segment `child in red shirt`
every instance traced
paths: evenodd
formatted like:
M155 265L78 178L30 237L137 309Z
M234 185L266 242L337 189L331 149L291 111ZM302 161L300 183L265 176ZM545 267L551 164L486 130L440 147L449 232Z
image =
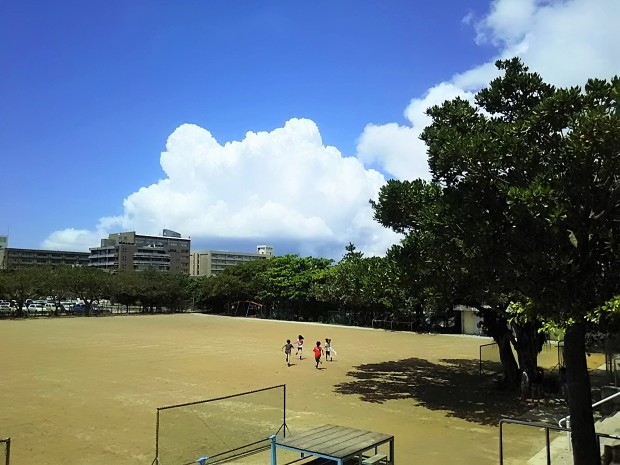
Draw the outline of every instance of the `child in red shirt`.
M320 359L323 352L323 350L320 345L321 345L321 341L317 341L316 344L317 345L313 348L316 364L316 368L318 369L319 362L320 363L322 363Z

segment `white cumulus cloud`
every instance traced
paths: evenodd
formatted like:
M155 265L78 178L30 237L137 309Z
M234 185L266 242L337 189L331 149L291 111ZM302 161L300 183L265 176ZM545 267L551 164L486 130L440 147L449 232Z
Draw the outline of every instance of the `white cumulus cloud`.
M540 73L546 81L558 86L582 85L590 78L607 78L620 73L620 29L617 25L620 15L620 0L494 0L484 18L476 18L468 14L464 22L474 25L478 44L490 44L496 47L497 55L492 61L455 74L450 80L438 84L427 91L423 96L412 99L404 112L408 125L390 123L383 125L368 124L358 141L357 156L366 163L372 163L386 173L397 179L430 178L425 147L418 137L431 120L425 115L426 109L445 100L458 96L472 101L475 92L488 84L498 74L494 64L495 60L519 56L531 70Z
M344 157L336 148L324 145L318 128L314 122L306 119L291 119L282 127L269 132L248 132L243 140L219 144L209 131L196 125L186 124L179 127L170 135L160 161L166 177L155 184L139 189L124 200L124 212L122 216L102 219L94 232L69 229L52 233L44 245L56 248L74 248L74 244L94 246L110 231L133 230L146 234L159 234L164 224L188 236L214 242L230 239L264 241L277 247L278 241L297 242L297 250L307 255L340 257L348 243L353 242L358 249L370 255L381 254L399 238L375 222L369 200L375 199L386 178L378 172L367 168L356 158Z
M87 251L89 247L97 246L102 236L101 236L95 231L86 230L82 229L69 228L62 230L53 232L46 238L42 244L42 248L49 250L60 250L83 251Z

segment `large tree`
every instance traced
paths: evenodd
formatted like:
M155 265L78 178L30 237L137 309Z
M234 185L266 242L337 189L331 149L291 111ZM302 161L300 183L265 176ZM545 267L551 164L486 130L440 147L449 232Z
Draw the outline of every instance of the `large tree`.
M386 319L386 312L398 319L406 319L406 316L395 314L405 311L407 299L400 284L398 269L390 257L364 257L363 253L356 251L354 244L349 244L346 248L346 252L340 262L327 270L323 279L314 284L313 293L317 299L340 311L343 321L355 322L365 325L370 325L373 319Z
M94 301L101 299L110 294L110 276L107 272L91 267L78 267L67 267L64 272L65 274L63 278L68 283L69 289L67 293L80 298L85 303L85 313L87 316L91 315L92 308Z
M25 303L27 299L37 298L42 289L43 276L39 267L21 268L0 271L0 279L3 283L4 292L10 299L15 301L17 306L15 312L15 316L20 317L27 316L28 312L24 312L25 307Z
M266 267L256 275L256 279L260 286L260 290L257 296L261 302L270 303L278 307L288 309L299 317L317 319L320 315L320 311L317 305L312 289L315 284L323 281L329 267L332 263L331 259L307 257L300 257L296 255L285 255L269 259Z
M200 307L207 308L217 312L230 309L233 302L238 301L252 301L259 300L258 295L261 291L260 276L262 272L270 266L270 259L254 260L233 266L227 267L218 274L207 277L194 278L191 287L193 296ZM270 303L266 301L262 301L266 305Z
M402 269L401 280L416 298L418 308L428 311L429 303L434 303L436 307L447 309L456 304L463 304L478 309L485 330L497 343L504 373L503 386L516 388L519 381L519 369L510 344L516 342L508 323L509 316L505 311L511 299L504 285L498 281L495 269L487 264L491 258L487 256L488 248L464 247L463 231L471 230L462 217L464 212L457 208L453 208L449 197L445 197L440 184L421 180L407 181L391 180L380 189L378 202L371 202L375 211L375 219L385 226L405 235L401 243L392 247L388 253ZM528 370L533 374L537 364L535 359L530 361ZM533 341L529 338L520 338L520 341ZM524 343L519 348L527 350Z
M518 292L530 300L531 317L545 318L565 327L565 354L569 391L574 465L596 464L600 461L593 423L590 386L585 357L586 317L620 291L620 121L618 116L620 79L591 80L582 88L556 88L544 82L538 74L531 73L517 58L496 63L503 74L475 96L475 103L458 98L428 110L433 122L421 135L427 145L433 181L442 188L443 206L451 211L460 228L452 228L463 250L470 250L486 262L485 280L492 275L499 286Z

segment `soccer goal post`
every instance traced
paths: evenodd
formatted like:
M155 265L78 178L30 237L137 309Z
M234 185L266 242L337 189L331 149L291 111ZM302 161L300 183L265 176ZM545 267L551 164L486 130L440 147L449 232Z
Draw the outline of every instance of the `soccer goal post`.
M260 452L270 447L270 435L285 437L287 432L286 417L286 385L279 385L216 398L161 407L157 409L155 457L153 464L162 465L179 465L194 464L202 457L207 464L229 461L236 457Z

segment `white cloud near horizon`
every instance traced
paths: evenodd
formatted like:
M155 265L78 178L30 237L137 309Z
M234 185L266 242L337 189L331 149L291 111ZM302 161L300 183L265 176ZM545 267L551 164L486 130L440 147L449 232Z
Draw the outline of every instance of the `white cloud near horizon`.
M491 61L454 75L451 79L433 86L423 96L412 99L404 112L407 124L390 123L382 125L368 124L358 141L357 155L364 163L379 167L383 172L397 179L430 178L425 144L418 139L423 130L431 121L424 113L429 107L459 96L472 102L475 92L487 85L499 73L493 63L498 59L505 59L519 56L531 70L540 73L545 81L558 86L583 86L589 78L609 78L620 73L620 29L617 25L620 15L620 0L494 0L486 16L478 19L468 14L463 21L475 26L477 44L489 44L497 48L496 57Z
M431 120L424 114L427 108L458 96L469 100L497 74L494 60L519 56L532 70L540 73L546 81L559 86L583 85L589 77L607 78L620 73L620 29L616 24L620 14L620 0L493 0L486 15L479 18L469 15L463 20L474 27L476 44L496 47L496 59L460 72L411 99L403 112L407 123L368 124L358 140L356 157L344 157L337 148L323 145L318 127L312 120L292 118L283 127L267 132L248 132L243 140L220 144L206 129L190 124L181 125L170 136L160 161L166 177L155 184L140 188L125 199L122 216L102 218L92 230L65 229L51 233L43 244L44 249L85 250L96 245L110 232L133 230L147 234L158 234L165 225L195 239L214 241L221 239L259 240L277 246L278 242L296 243L301 255L340 257L349 241L367 255L383 255L389 246L399 240L399 236L375 223L368 200L375 197L388 176L398 179L430 178L425 146L418 137ZM378 167L385 175L372 169L367 166Z

